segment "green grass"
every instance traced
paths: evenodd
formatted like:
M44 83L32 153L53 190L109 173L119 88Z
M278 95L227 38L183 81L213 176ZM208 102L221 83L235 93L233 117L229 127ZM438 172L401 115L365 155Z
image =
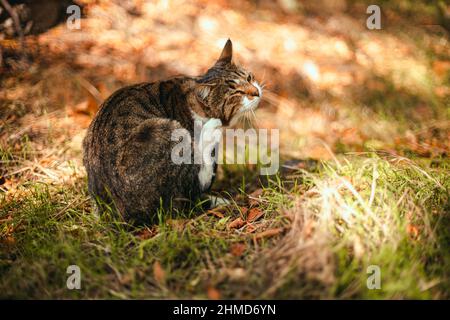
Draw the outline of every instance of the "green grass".
M448 298L449 283L448 224L450 181L448 171L425 164L417 165L405 159L388 159L369 154L363 157L340 158L340 164L326 162L314 172L294 171L283 177L275 177L264 185L260 205L265 215L253 225L258 227L256 232L281 227L284 231L278 236L256 240L253 233L227 228L228 223L240 215L237 205L229 207L222 218L198 212L192 217L163 218L159 224L147 230L149 236L143 237L144 229L134 229L107 213L99 217L94 214L87 194L85 179L76 179L70 184L61 185L30 182L18 187L17 197L0 199L1 235L3 239L0 251L0 290L2 298L208 298L208 288L214 287L225 298ZM66 289L66 267L77 264L82 271L82 290ZM382 269L381 290L370 290L366 288L367 270L368 265L378 265ZM231 246L242 243L246 247L241 256L231 254ZM240 206L248 206L246 195L234 196ZM162 279L154 274L156 260L164 270ZM413 235L408 225L413 225L418 231ZM245 168L228 168L225 170L241 170Z

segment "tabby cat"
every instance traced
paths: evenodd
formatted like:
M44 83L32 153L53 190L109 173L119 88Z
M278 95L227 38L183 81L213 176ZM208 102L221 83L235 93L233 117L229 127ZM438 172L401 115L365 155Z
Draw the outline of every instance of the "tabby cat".
M155 217L158 208L178 207L183 208L185 203L196 201L204 193L209 191L215 175L216 163L186 164L176 164L171 158L171 151L178 142L171 139L171 133L177 129L185 129L191 135L193 149L201 146L202 140L195 144L194 133L194 123L200 123L203 128L216 129L229 125L234 118L243 112L255 109L261 98L262 90L252 74L236 64L232 60L232 42L228 39L218 60L204 75L196 77L176 77L162 81L134 85L122 88L114 93L104 102L90 125L86 136L83 141L84 157L83 161L87 171L89 192L101 208L105 204L111 204L130 223L151 223Z

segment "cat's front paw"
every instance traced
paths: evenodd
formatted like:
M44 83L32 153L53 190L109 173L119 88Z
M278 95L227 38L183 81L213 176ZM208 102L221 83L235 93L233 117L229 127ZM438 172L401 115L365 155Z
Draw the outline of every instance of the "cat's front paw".
M220 128L222 125L222 123L220 119L215 118L211 118L204 124L203 129L210 130L217 129L215 128Z

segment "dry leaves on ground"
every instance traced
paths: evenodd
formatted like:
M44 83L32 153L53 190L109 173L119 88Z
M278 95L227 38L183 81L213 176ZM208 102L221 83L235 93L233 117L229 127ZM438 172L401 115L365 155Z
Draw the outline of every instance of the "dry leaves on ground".
M166 272L165 271L161 265L159 261L155 261L153 265L153 274L156 281L159 285L165 285L166 276Z

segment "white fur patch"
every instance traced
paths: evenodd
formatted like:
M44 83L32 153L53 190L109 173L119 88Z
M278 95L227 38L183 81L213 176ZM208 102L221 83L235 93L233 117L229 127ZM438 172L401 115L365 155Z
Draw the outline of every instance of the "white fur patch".
M259 99L263 98L262 97L262 89L260 85L255 81L251 83L258 89L259 95Z
M230 204L232 203L228 200L224 198L210 195L207 196L210 201L210 207L211 209L214 208L221 206L225 206Z
M205 122L202 128L200 136L200 140L198 144L199 151L202 156L202 161L198 177L200 184L201 190L203 191L209 188L211 184L212 179L214 175L214 169L215 159L211 158L211 153L214 148L220 141L221 137L221 133L220 128L223 125L220 119L211 118Z
M206 99L210 92L210 88L205 86L199 89L199 95L202 97L200 98Z

